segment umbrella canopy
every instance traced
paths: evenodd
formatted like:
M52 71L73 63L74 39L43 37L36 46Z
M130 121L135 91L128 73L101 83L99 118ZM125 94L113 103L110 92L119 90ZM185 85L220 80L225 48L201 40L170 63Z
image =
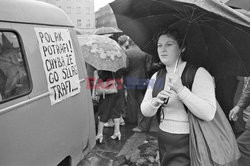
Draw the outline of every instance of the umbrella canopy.
M99 35L108 34L121 33L123 32L119 29L114 27L100 27L102 28L97 28L94 32L94 34Z
M80 44L83 55L86 62L94 67L99 70L103 70L115 72L120 69L126 67L126 59L127 57L125 53L122 49L117 42L105 36L93 35L88 35L84 36L78 37L79 44Z
M154 35L161 30L170 27L174 27L180 31L185 37L187 44L185 56L188 61L194 64L205 67L213 76L223 76L227 75L232 76L240 75L248 76L250 72L250 19L242 14L232 9L226 5L213 0L135 0L117 0L110 4L115 14L118 26L124 33L131 37L134 42L144 51L157 56L156 47L156 43L153 42Z

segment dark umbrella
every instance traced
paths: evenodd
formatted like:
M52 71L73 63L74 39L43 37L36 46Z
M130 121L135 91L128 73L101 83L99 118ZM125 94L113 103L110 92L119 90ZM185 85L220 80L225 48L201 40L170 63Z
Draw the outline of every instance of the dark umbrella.
M186 50L186 59L197 65L205 67L213 76L232 76L241 75L248 76L250 71L250 28L250 19L227 6L214 0L133 0L115 0L111 5L117 20L118 27L126 34L131 37L142 50L156 56L156 45L153 40L155 33L167 27L175 27L183 33L188 44Z

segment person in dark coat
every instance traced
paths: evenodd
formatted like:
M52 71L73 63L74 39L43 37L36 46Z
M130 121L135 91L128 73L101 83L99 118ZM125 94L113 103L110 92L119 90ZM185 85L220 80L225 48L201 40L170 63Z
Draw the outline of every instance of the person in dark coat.
M147 81L150 76L147 73L150 68L152 56L144 52L132 41L131 42L130 47L126 50L127 58L128 56L129 65L127 69L127 71L124 76L125 78L125 83L127 87L127 104L126 121L130 123L137 123L137 127L132 130L135 131L144 131L148 130L150 126L150 122L151 118L147 118L143 116L140 109L140 105L143 99L146 89L146 85Z
M225 76L223 77L215 77L215 83L216 87L215 91L216 93L216 97L226 116L229 117L229 113L230 111L234 106L234 98L236 91L238 83L237 77L233 76ZM233 125L233 123L230 124Z
M244 166L249 165L250 159L250 119L249 114L246 118L246 121L245 130L237 139L238 146L241 153L241 157L239 160L239 166ZM239 100L235 106L230 111L228 116L229 120L236 121L238 118L238 114L239 112L243 112L250 104L250 80L249 78L246 82ZM245 114L247 115L246 112Z

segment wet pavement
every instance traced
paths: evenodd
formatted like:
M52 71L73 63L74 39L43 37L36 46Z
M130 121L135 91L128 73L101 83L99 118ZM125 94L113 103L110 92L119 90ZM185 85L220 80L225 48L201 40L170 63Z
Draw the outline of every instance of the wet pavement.
M150 132L146 132L136 133L131 130L135 127L135 125L129 124L125 124L125 126L121 126L121 132L122 136L120 141L111 139L110 137L113 133L113 128L104 128L104 136L103 143L97 143L95 147L91 151L77 166L134 166L132 165L158 166L158 146L155 134L156 129L155 126L152 126Z

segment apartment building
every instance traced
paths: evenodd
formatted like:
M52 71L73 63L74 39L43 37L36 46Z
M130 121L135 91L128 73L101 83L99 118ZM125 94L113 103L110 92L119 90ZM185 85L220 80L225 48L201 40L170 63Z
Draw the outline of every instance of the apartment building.
M94 0L39 0L41 1L52 4L60 8L66 12L71 19L74 24L78 29L80 31L83 33L91 33L95 28L95 21L94 4Z

